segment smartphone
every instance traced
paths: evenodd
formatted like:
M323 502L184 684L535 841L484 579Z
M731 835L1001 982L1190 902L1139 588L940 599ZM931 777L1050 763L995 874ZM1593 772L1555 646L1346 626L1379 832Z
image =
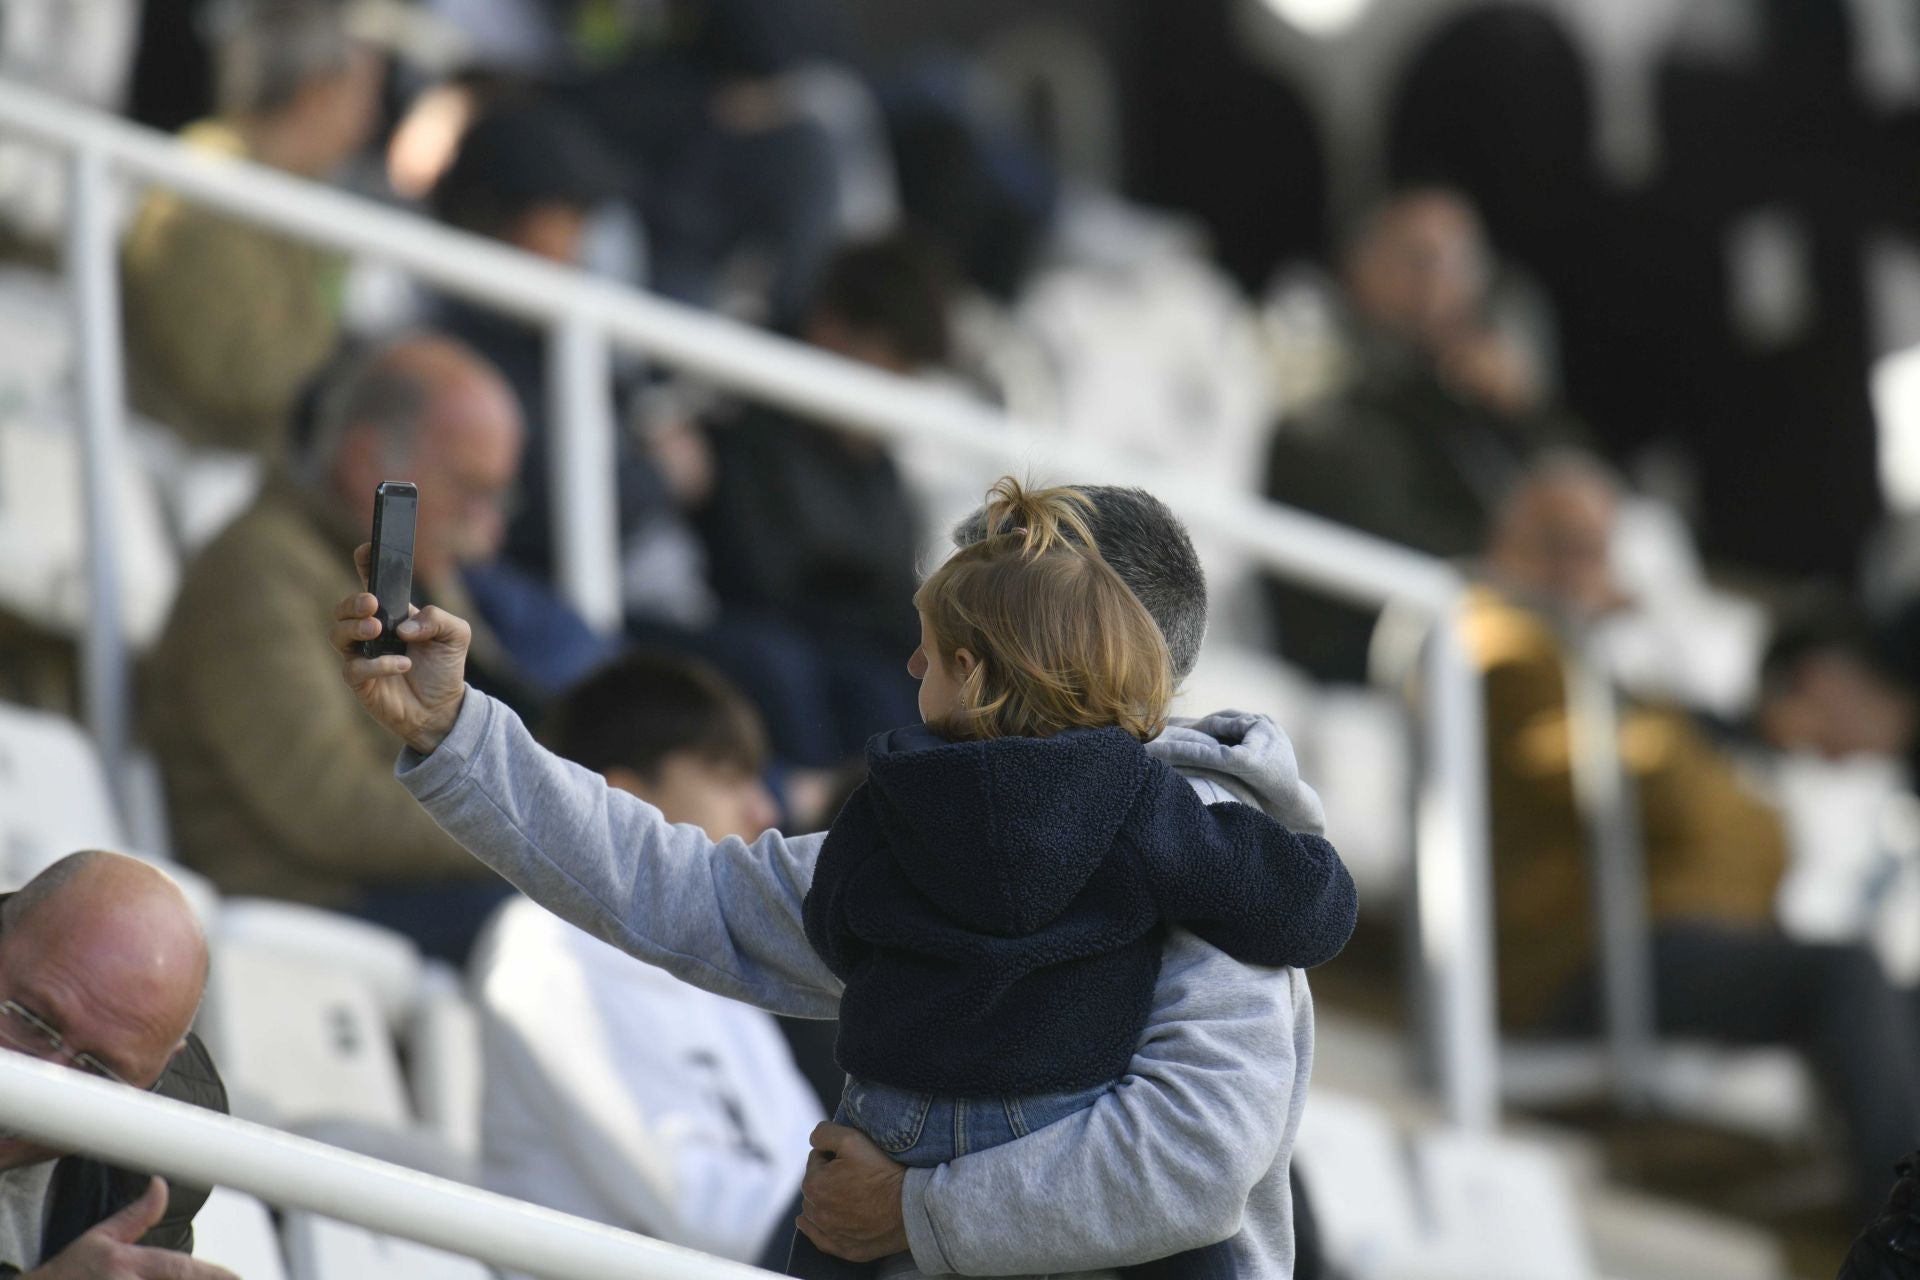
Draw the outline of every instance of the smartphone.
M362 655L370 658L405 653L406 645L393 632L409 616L418 492L413 483L387 481L377 485L372 533L372 550L368 589L378 600L377 618L382 628L379 637L361 642Z

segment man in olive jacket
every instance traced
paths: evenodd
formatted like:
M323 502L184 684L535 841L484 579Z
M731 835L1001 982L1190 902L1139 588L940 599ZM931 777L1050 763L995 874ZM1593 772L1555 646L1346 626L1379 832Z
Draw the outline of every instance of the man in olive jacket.
M392 778L390 742L378 727L333 695L338 663L326 644L327 602L357 586L349 556L371 526L376 486L383 480L412 480L420 491L413 566L416 594L452 608L460 599L462 566L492 561L504 537L504 507L521 459L522 427L511 389L470 349L440 337L415 333L376 347L325 381L318 408L286 467L273 473L255 502L189 566L170 620L143 673L144 731L163 768L177 856L228 895L268 896L354 913L407 934L427 953L461 964L483 920L508 890L434 823ZM514 665L489 631L482 665L498 674Z
M17 893L0 897L0 1047L223 1113L228 1109L225 1089L205 1048L188 1030L203 994L208 954L202 929L182 893L164 874L140 861L112 853L83 851L54 864ZM209 1193L46 1148L11 1130L0 1130L0 1275L39 1280L101 1276L233 1280L225 1270L176 1255L191 1253L194 1217Z

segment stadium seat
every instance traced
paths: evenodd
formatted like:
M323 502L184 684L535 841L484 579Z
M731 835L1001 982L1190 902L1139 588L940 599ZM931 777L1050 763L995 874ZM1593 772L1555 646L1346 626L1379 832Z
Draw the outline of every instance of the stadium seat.
M221 1068L236 1116L286 1127L321 1121L353 1121L402 1132L410 1126L410 1113L387 1017L370 986L354 971L294 955L265 941L226 931L224 924L216 939L200 1028Z
M490 1280L492 1272L474 1260L301 1211L287 1213L284 1230L290 1280Z
M451 1149L471 1159L479 1158L482 1079L481 1026L478 1011L468 998L458 973L441 963L428 964L418 998L404 1028L408 1075L421 1125L441 1138Z
M410 1014L421 989L423 966L418 950L410 940L395 931L334 912L296 903L258 898L232 898L223 903L220 942L261 949L318 971L353 975L375 999L387 1026L397 1032Z
M14 411L42 412L67 397L72 359L72 326L69 321L68 293L60 278L22 266L0 267L0 402Z
M189 559L211 541L253 502L265 477L261 460L249 454L188 446L166 428L150 423L131 424L128 440L164 504L176 546L183 558Z
M1231 707L1272 716L1289 735L1299 752L1312 739L1318 706L1318 690L1311 679L1270 654L1229 644L1209 643L1204 646L1196 668L1182 685L1174 706L1177 715L1199 716Z
M1817 1087L1801 1054L1786 1048L1732 1048L1699 1041L1663 1040L1654 1050L1645 1076L1646 1104L1654 1112L1775 1142L1788 1142L1814 1131L1821 1110ZM1502 1048L1501 1083L1505 1101L1519 1107L1551 1107L1606 1099L1614 1084L1605 1046L1590 1040L1549 1041L1510 1040Z
M90 848L123 849L127 841L109 787L92 743L79 726L64 717L0 704L0 888L15 889L57 858L76 850Z
M82 461L77 431L65 420L23 416L0 405L0 607L54 631L78 637L94 616L89 601L82 493ZM120 604L123 634L136 649L144 649L160 634L178 587L180 568L160 502L147 475L130 456L122 456L116 471L113 495L119 527Z
M1433 1231L1422 1253L1439 1264L1438 1272L1487 1280L1596 1280L1569 1174L1551 1151L1533 1142L1445 1128L1415 1136L1414 1159Z
M1384 1108L1321 1088L1311 1094L1295 1148L1301 1174L1310 1191L1328 1259L1343 1274L1399 1280L1593 1280L1594 1274L1570 1174L1551 1150L1537 1143L1438 1127L1407 1138Z
M1310 1094L1295 1146L1295 1159L1312 1200L1328 1261L1342 1272L1358 1277L1389 1275L1396 1264L1417 1252L1423 1226L1405 1145L1386 1112L1365 1101L1317 1086Z
M1412 721L1403 699L1393 694L1366 688L1327 687L1320 692L1314 731L1302 752L1303 775L1317 788L1327 809L1328 827L1363 897L1379 908L1401 899L1407 890L1414 845L1415 756Z
M194 1256L199 1260L226 1268L244 1280L288 1280L279 1237L267 1206L251 1196L226 1188L216 1188L194 1219Z

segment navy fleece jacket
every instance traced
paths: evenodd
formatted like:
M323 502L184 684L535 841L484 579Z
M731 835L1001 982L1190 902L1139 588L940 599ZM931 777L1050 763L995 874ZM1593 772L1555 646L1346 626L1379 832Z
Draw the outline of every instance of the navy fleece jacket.
M920 726L876 737L868 747L869 779L851 798L827 835L804 910L807 937L844 986L838 1047L840 1066L858 1077L898 1087L964 1095L1042 1093L1090 1087L1123 1076L1149 1015L1168 926L1180 925L1245 963L1306 968L1336 956L1351 934L1358 904L1352 880L1331 845L1317 836L1295 834L1254 808L1238 803L1204 804L1188 784L1121 729L1074 730L1052 737L951 743Z

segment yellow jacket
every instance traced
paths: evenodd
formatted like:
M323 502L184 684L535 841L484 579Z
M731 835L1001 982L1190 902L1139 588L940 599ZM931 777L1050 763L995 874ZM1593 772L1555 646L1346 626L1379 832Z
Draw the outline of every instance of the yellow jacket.
M1556 995L1595 961L1587 824L1575 801L1564 650L1547 621L1485 589L1474 592L1464 623L1468 646L1485 680L1500 999L1503 1021L1519 1027L1546 1015ZM1780 817L1741 782L1730 762L1682 712L1626 706L1621 713L1620 749L1637 794L1651 914L1656 921L1686 919L1761 925L1768 921L1785 862L1785 839Z

